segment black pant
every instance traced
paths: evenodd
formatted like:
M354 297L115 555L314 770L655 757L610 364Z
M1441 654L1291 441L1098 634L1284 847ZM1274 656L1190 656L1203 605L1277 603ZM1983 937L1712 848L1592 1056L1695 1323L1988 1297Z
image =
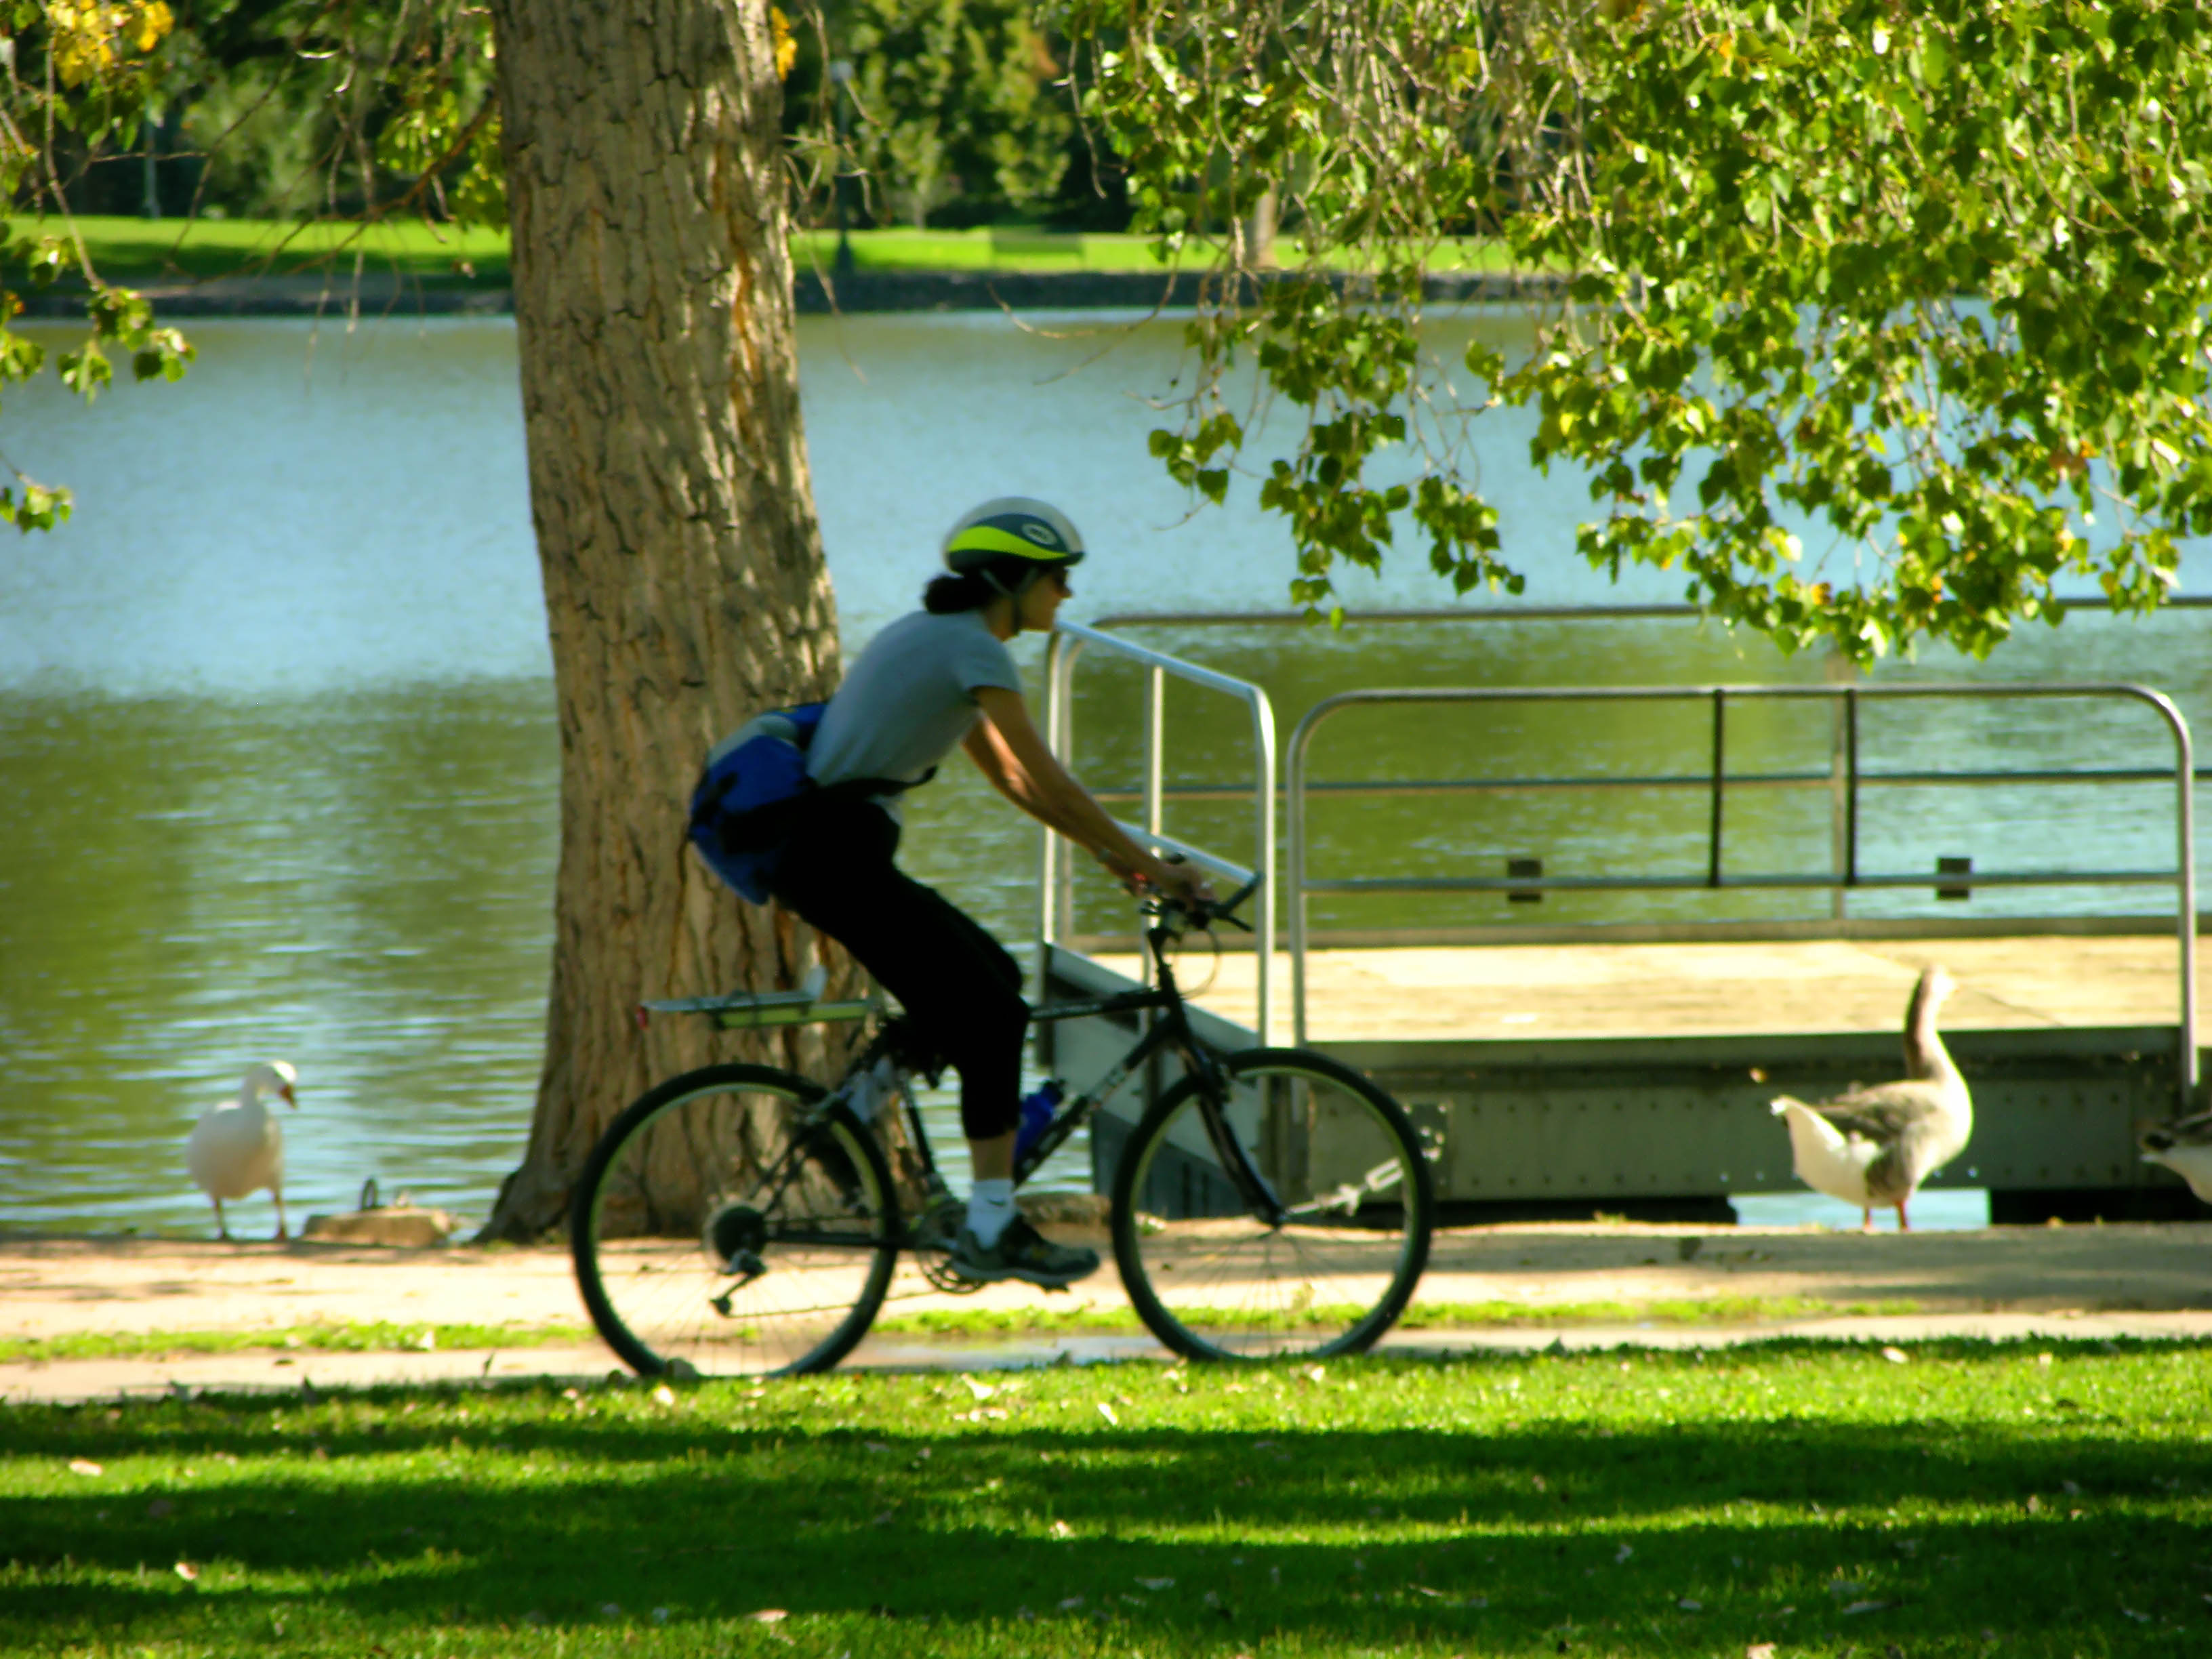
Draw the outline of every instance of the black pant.
M900 826L874 804L840 803L811 815L784 849L770 886L773 897L850 951L901 1004L961 1077L963 1129L970 1139L985 1140L1012 1131L1018 1124L1020 1066L1030 1010L1020 994L1022 972L1014 959L983 927L939 895L894 867Z

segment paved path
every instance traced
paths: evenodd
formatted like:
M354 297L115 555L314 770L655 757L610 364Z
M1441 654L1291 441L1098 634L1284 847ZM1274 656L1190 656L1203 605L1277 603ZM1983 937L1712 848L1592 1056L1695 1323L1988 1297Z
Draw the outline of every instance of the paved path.
M1600 1302L1635 1307L1702 1298L1800 1298L1829 1306L1909 1301L1917 1311L1864 1316L1828 1316L1774 1323L1686 1325L1644 1320L1553 1327L1539 1324L1395 1333L1390 1348L1419 1352L1730 1345L1781 1334L1897 1342L1947 1335L2002 1339L2212 1338L2212 1224L2166 1224L1866 1236L1817 1230L1602 1225L1531 1225L1460 1230L1440 1237L1420 1301L1516 1303L1539 1322L1548 1307ZM251 1331L340 1322L577 1327L584 1323L565 1252L556 1249L398 1250L326 1245L0 1238L0 1335L49 1338L78 1332ZM222 1354L0 1364L0 1400L78 1400L201 1389L335 1389L381 1383L550 1376L572 1381L603 1379L617 1363L596 1340L509 1349L356 1353L277 1347L272 1345ZM1139 1335L1007 1336L998 1338L872 1337L852 1363L863 1366L987 1368L1159 1355L1158 1346ZM921 1294L914 1284L897 1306L1030 1304L1037 1294L1010 1285L957 1302ZM1094 1306L1127 1305L1109 1267L1079 1291Z

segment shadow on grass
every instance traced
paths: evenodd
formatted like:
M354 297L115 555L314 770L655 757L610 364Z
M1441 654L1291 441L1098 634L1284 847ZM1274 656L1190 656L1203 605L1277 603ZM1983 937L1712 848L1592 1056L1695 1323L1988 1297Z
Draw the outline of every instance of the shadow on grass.
M813 1423L748 1422L738 1390L718 1384L650 1416L527 1389L471 1398L392 1390L312 1405L244 1399L0 1414L0 1452L14 1459L182 1459L198 1476L9 1500L0 1621L51 1643L182 1639L292 1626L353 1632L647 1623L737 1621L765 1607L876 1634L873 1644L956 1652L981 1628L1034 1652L1103 1639L1224 1652L1261 1642L1322 1650L1368 1644L1556 1652L1561 1640L1629 1653L1740 1652L1749 1644L1985 1652L1990 1632L2012 1650L2122 1652L2179 1620L2207 1635L2209 1445L2076 1406L2058 1423L1850 1421L1706 1407L1688 1421L1626 1423L1583 1400L1513 1404L1472 1423L1448 1390L1419 1425L1361 1427L1383 1389L1345 1397L1345 1421L1319 1427L1097 1426L1085 1394L1079 1426L828 1428L835 1401L802 1401ZM1455 1368L1477 1389L1524 1363ZM1155 1387L1139 1413L1188 1412ZM200 1565L196 1589L171 1571L179 1559ZM948 1408L921 1399L910 1419Z

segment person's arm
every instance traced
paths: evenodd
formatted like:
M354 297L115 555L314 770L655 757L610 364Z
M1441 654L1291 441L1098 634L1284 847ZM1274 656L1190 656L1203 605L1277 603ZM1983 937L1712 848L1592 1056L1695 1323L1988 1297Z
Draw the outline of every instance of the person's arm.
M1167 864L1133 841L1050 752L1034 726L1020 693L1006 688L983 687L974 692L983 715L963 742L967 753L992 785L1023 811L1090 851L1121 880L1139 879L1182 897L1207 896L1203 878L1190 867Z

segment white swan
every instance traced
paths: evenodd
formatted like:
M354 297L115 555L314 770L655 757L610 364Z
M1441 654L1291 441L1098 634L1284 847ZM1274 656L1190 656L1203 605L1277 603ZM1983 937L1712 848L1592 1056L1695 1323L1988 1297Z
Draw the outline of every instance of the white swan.
M212 1108L199 1119L186 1141L186 1164L194 1182L210 1195L216 1209L220 1238L229 1240L222 1210L223 1200L242 1199L263 1188L270 1190L276 1206L276 1239L287 1238L281 1189L283 1170L283 1136L278 1121L262 1102L264 1092L273 1092L296 1109L295 1069L286 1062L258 1063L246 1075L237 1097Z
M2199 1200L2212 1204L2212 1110L2179 1118L2143 1132L2139 1140L2144 1162L2163 1165L2182 1176Z
M1908 1007L1904 1038L1906 1079L1810 1105L1787 1096L1774 1098L1771 1109L1789 1123L1796 1176L1814 1189L1862 1207L1866 1230L1871 1231L1874 1206L1895 1206L1901 1231L1909 1229L1905 1204L1924 1178L1960 1154L1973 1130L1969 1091L1941 1040L1936 1020L1941 1006L1957 987L1949 974L1938 965L1922 973Z

